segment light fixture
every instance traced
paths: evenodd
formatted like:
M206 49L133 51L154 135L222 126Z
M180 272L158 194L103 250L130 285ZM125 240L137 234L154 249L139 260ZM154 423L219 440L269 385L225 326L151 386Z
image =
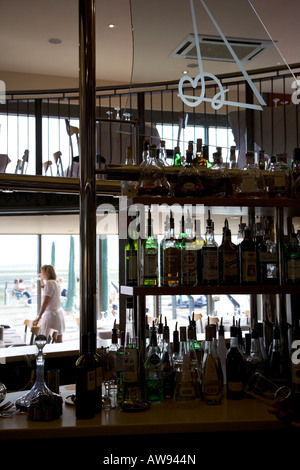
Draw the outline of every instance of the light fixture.
M107 28L114 29L116 28L116 25L112 23L111 23L107 25L109 27Z
M185 71L182 71L183 76L184 75L188 74L188 70L183 70Z
M51 44L58 44L62 43L62 40L58 38L51 38L47 41Z

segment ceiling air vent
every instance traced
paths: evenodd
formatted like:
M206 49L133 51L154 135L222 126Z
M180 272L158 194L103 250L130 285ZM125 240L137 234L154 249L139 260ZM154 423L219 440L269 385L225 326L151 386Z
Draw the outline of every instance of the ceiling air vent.
M201 58L204 60L210 60L228 62L235 62L235 61L226 45L223 41L221 37L215 36L217 37L206 35L198 35L199 44L200 46ZM257 40L237 38L226 38L238 58L242 62L251 61L252 59L260 54L273 44L271 40ZM175 58L193 59L197 59L197 53L195 39L195 35L191 34L182 41L179 45L169 56Z

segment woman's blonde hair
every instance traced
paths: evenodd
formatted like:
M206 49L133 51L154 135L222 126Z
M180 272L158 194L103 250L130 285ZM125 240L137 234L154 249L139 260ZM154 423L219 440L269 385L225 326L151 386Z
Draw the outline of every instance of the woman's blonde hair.
M41 269L43 270L48 280L56 280L56 273L54 267L51 265L43 265Z

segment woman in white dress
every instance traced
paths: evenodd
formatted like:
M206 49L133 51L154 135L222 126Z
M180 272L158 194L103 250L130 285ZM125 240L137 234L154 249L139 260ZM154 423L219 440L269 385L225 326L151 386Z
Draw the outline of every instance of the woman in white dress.
M37 318L32 324L37 325L42 318L42 322L40 334L43 334L47 336L49 330L53 329L57 331L57 342L62 342L62 336L65 329L64 313L61 304L61 287L60 283L56 278L56 273L54 267L51 265L44 265L41 269L40 277L41 285L43 289L43 301Z

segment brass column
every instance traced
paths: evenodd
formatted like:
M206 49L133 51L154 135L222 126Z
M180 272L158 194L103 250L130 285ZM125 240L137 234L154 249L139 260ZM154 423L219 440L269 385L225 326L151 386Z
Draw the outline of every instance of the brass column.
M95 167L95 0L79 0L79 79L80 133L80 333L96 333L96 190Z

